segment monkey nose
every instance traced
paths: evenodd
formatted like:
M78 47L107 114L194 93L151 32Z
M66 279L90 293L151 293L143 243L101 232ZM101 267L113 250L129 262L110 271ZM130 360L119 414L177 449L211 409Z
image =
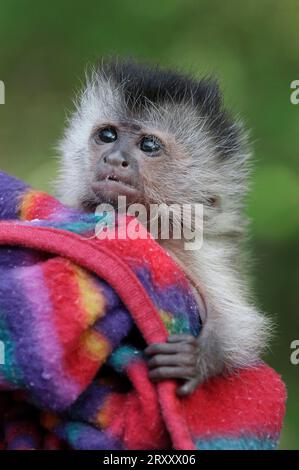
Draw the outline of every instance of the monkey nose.
M108 154L110 155L105 155L103 158L103 162L108 165L110 165L114 167L120 167L125 168L129 167L129 160L120 152L117 152L113 153Z

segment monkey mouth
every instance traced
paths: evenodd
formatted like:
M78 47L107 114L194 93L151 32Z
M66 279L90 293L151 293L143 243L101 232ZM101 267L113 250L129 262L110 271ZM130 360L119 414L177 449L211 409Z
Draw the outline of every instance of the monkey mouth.
M121 178L113 174L111 175L107 175L101 179L91 184L92 189L96 196L101 200L110 201L112 202L116 200L118 196L125 196L131 200L136 199L139 193L138 188L132 184L131 180Z
M105 179L111 181L115 181L119 182L119 180L116 176L112 175L107 176Z
M110 175L106 177L105 176L104 181L110 181L118 183L126 186L131 188L135 188L133 186L126 181L123 180L114 175Z

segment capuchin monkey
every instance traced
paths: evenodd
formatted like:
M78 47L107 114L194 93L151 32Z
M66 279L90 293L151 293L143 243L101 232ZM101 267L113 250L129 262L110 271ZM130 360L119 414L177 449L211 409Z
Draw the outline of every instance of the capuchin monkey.
M243 367L254 367L267 342L270 329L268 320L255 307L250 296L244 271L244 249L242 243L246 226L244 202L248 187L250 153L245 132L239 122L234 121L223 107L222 97L215 81L211 79L198 80L179 73L126 60L107 60L93 70L79 99L60 145L61 169L57 186L60 199L70 206L94 211L99 204L108 203L117 206L118 196L126 196L128 204L139 203L147 207L151 204L203 204L203 242L200 249L186 251L184 239L157 240L180 264L197 290L201 312L204 308L200 298L204 300L206 314L201 332L197 338L186 334L170 336L165 344L150 345L145 351L148 357L149 376L152 380L181 379L177 391L178 395L188 395L202 382L212 376L229 373ZM174 217L172 223L181 223L180 218Z

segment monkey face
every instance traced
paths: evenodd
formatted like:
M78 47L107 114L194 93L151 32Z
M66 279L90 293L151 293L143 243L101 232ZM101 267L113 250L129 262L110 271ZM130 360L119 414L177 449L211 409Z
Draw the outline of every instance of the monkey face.
M117 207L118 196L125 196L127 205L137 202L146 205L153 203L165 202L165 187L163 192L164 181L162 177L163 173L169 174L170 168L167 169L171 155L171 137L160 130L146 127L129 121L104 123L96 127L91 133L89 141L89 165L90 189L87 203L90 209L101 203L108 203Z
M91 189L97 201L102 202L106 202L115 205L119 196L125 196L130 203L140 199L142 187L139 175L138 150L137 151L134 132L132 127L119 126L108 124L104 124L91 135L90 143L91 161L93 172L91 185Z

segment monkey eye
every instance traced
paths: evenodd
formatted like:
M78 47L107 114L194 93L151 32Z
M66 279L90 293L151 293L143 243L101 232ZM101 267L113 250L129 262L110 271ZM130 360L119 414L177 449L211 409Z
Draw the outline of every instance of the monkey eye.
M115 129L112 127L109 127L98 130L95 137L97 142L99 143L103 142L104 143L108 143L115 142L117 139L117 134L116 129Z
M140 142L139 146L142 151L149 154L153 154L158 152L163 149L163 145L162 143L157 137L153 136L144 136Z

